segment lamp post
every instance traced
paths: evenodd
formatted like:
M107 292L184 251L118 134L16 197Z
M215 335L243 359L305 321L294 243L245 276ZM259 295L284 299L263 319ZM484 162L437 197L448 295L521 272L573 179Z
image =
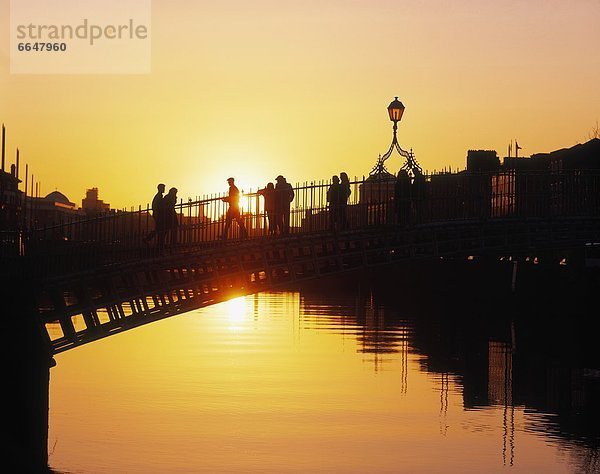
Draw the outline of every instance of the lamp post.
M394 124L394 132L398 131L397 130L397 124L401 119L404 112L405 108L401 101L398 100L398 97L395 97L395 100L391 102L388 108L388 112L390 119ZM393 134L396 135L396 133Z
M390 120L393 122L393 138L389 150L382 156L380 156L376 165L371 174L376 173L381 173L386 171L384 163L391 155L394 149L396 149L398 153L406 159L405 162L400 169L410 171L413 175L417 173L422 173L422 169L415 159L412 150L409 152L401 148L398 141L397 136L398 123L402 118L405 108L402 102L398 100L398 97L396 97L389 105L387 109Z

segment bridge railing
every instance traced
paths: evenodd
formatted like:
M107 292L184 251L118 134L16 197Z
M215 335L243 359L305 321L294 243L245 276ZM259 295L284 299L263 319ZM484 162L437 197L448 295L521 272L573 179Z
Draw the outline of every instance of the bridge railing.
M339 231L389 225L410 226L467 219L478 220L501 218L545 218L572 216L600 216L600 172L580 170L555 172L519 172L512 170L492 173L445 173L426 176L422 187L412 183L402 185L388 175L377 175L351 181L349 198L343 209L333 206L328 198L331 182L323 181L298 183L294 187L294 196L289 213L289 234L319 232L332 229ZM60 265L60 259L77 260L84 266L121 261L142 256L150 256L162 251L183 251L194 247L221 244L228 206L224 194L215 194L196 200L180 201L175 207L178 226L160 236L164 246L159 244L158 235L151 238L156 230L151 211L148 207L126 212L119 212L37 228L23 234L19 242L26 255L43 255L56 260L50 265ZM240 202L241 216L250 238L269 236L269 214L265 209L265 198L257 191L242 192ZM227 240L236 240L241 237L239 227L233 222Z

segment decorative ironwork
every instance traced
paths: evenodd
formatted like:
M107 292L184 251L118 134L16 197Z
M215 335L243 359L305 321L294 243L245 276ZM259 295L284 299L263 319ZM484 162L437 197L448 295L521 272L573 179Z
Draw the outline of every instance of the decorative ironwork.
M392 154L395 149L398 153L398 154L405 158L405 162L400 169L411 172L413 175L418 174L422 174L422 169L416 160L412 149L409 151L404 150L400 145L397 138L398 123L402 117L404 109L403 105L396 96L395 99L389 106L388 111L390 119L393 123L393 137L391 145L384 155L379 155L377 162L369 175L376 175L382 173L389 173L385 167L384 163Z

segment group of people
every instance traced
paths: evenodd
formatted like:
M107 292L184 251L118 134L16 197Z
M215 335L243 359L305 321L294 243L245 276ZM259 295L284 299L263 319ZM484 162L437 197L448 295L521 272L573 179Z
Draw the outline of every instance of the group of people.
M154 239L158 239L158 247L162 248L167 240L171 244L176 243L177 235L177 228L179 223L177 213L175 207L177 200L177 188L171 187L166 195L164 195L166 187L163 183L157 184L157 192L153 198L152 203L152 216L155 224L154 229L143 239L147 243Z
M276 234L285 235L289 234L290 228L290 207L295 195L293 187L287 181L284 176L280 175L276 179L276 184L269 182L265 188L258 190L257 194L263 196L265 212L267 217L267 230L269 235L274 235ZM221 237L222 241L228 238L230 228L234 220L237 224L240 231L240 238L245 239L249 236L240 212L239 199L240 194L239 190L235 184L235 179L231 177L227 179L229 187L228 195L221 199L229 205L225 217L225 225Z
M394 188L394 209L398 224L405 226L411 223L411 221L418 221L422 217L425 198L425 190L426 182L425 177L419 169L412 170L414 175L411 183L411 178L406 169L401 169L398 173Z
M290 208L295 196L294 189L284 176L280 175L275 179L276 183L270 182L256 193L264 198L264 207L267 220L267 231L269 235L286 235L290 233ZM157 237L159 249L167 242L174 244L177 238L178 217L175 208L177 200L177 188L173 187L164 195L166 187L162 183L157 186L157 192L152 201L152 212L155 228L144 240L148 242ZM413 180L406 170L399 170L394 189L394 209L399 224L408 224L412 216L419 215L425 195L425 178L420 171L416 169ZM347 173L343 172L332 177L332 183L327 190L328 215L330 228L336 232L349 228L347 209L351 191L350 183ZM228 204L221 239L227 240L232 223L236 222L239 228L241 238L245 239L249 236L240 211L240 192L235 183L235 178L231 177L226 180L229 186L227 196L221 199Z
M348 202L351 192L350 182L347 173L341 172L339 176L335 175L332 178L332 182L327 191L327 200L329 207L329 220L330 228L335 231L344 230L348 228L347 208Z
M295 196L294 189L284 176L280 175L276 179L276 184L269 182L266 187L258 190L257 194L264 198L264 207L267 220L267 235L288 235L290 231L290 217L291 205ZM329 208L330 227L334 230L343 230L348 228L347 206L351 191L350 183L347 173L343 172L338 176L333 176L332 183L327 191L327 200ZM222 199L230 205L226 214L225 226L221 238L227 239L231 223L235 220L239 226L242 239L247 238L248 234L240 214L239 203L239 191L235 184L234 177L228 178L229 190L228 196Z
M258 190L257 194L263 196L265 212L267 217L267 231L269 235L287 235L290 231L290 216L291 204L295 197L295 193L291 184L287 182L286 178L279 174L276 179L276 184L269 182L265 188Z
M263 196L268 225L268 235L287 235L290 231L290 207L295 195L293 187L284 176L280 175L276 179L276 184L269 182L265 188L258 191L259 195ZM166 184L160 183L157 187L157 191L152 201L152 217L154 221L154 229L143 239L147 244L156 238L158 249L163 248L166 243L172 244L176 243L177 237L178 217L175 207L177 200L177 189L173 186L165 196ZM233 222L237 222L240 232L240 238L245 239L249 236L240 211L240 192L235 183L235 178L231 177L226 180L229 186L227 196L221 199L229 205L225 215L225 225L220 239L226 240Z

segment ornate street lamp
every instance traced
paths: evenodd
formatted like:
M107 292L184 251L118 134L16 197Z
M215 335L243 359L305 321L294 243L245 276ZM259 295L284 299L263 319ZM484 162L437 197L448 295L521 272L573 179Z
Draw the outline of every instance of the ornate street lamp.
M404 105L398 99L398 97L395 97L395 100L391 102L388 108L388 113L391 121L394 122L394 130L398 129L397 128L397 124L401 119L405 109Z
M401 148L398 142L397 135L398 122L400 121L403 115L405 108L400 100L396 97L389 105L387 110L391 121L393 122L393 139L389 149L383 156L380 156L376 165L371 174L387 172L385 168L384 163L391 155L394 149L396 149L400 155L404 157L406 161L401 168L403 170L407 170L413 174L422 173L422 169L415 159L412 150L409 152Z

